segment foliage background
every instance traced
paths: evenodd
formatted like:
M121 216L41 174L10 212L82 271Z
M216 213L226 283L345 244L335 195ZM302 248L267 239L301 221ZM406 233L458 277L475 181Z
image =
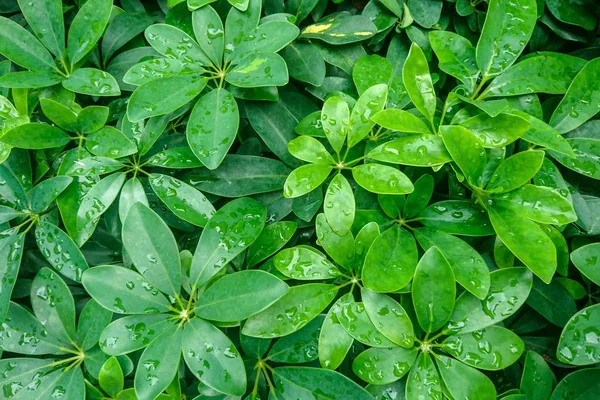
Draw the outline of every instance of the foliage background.
M600 75L599 4L593 0L372 0L368 2L341 0L157 0L5 0L0 3L0 294L0 398L79 399L516 399L547 400L595 399L600 391L600 312L599 306L600 230Z

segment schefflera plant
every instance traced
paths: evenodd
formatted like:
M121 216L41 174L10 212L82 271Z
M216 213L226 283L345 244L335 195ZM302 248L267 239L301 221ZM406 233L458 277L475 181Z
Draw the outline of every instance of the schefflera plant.
M546 283L550 282L558 266L557 248L564 252L567 243L554 225L559 227L577 220L568 192L555 187L544 187L545 177L555 167L545 157L547 152L557 160L573 169L583 168L589 157L588 153L574 151L568 141L561 136L561 124L576 126L592 115L592 107L574 98L582 92L577 89L590 79L588 68L594 68L594 60L583 66L580 59L545 56L528 58L512 67L530 35L535 22L535 2L528 2L522 7L503 2L492 2L476 49L458 35L448 32L432 32L432 48L440 61L439 68L464 83L450 93L439 110L427 60L422 50L413 42L403 67L403 82L415 110L386 109L372 118L385 128L401 133L398 138L384 143L368 152L367 157L378 161L422 167L449 164L458 185L470 189L471 200L466 199L467 192L461 189L455 192L465 200L454 199L438 202L417 214L416 220L428 227L459 235L484 236L496 234L503 244L525 265ZM559 78L534 80L531 84L523 84L532 65L539 67L545 63L561 64L566 73ZM542 120L540 104L535 92L548 93L567 93L548 124ZM505 96L520 96L522 98L485 101L485 97L501 94ZM514 50L504 54L493 50L505 44ZM580 110L568 116L563 109L573 104ZM514 21L502 17L509 13L522 16ZM561 261L561 272L566 274L566 265ZM577 122L569 120L577 113Z
M123 245L135 270L122 266L97 266L86 271L82 279L83 286L97 303L114 313L125 315L111 322L101 333L99 340L102 351L111 356L120 356L142 349L134 380L135 393L138 399L154 399L169 386L178 373L182 356L190 371L204 384L221 393L232 396L242 396L246 391L246 371L240 354L227 335L218 328L233 326L268 307L288 293L288 285L268 272L255 270L242 271L226 274L227 264L256 240L263 230L266 218L266 208L254 199L239 198L225 205L210 218L203 231L193 256L188 252L179 253L175 238L163 220L143 203L135 203L129 211L123 225Z
M293 41L299 35L299 29L282 14L275 14L261 19L262 0L251 0L247 10L243 12L235 8L230 9L224 25L219 14L208 4L192 12L193 39L189 34L174 26L166 24L154 24L146 29L145 36L149 44L164 57L136 64L124 76L124 82L140 86L132 94L127 107L127 117L132 123L175 111L200 96L191 113L186 128L187 141L194 155L209 169L215 169L220 165L235 139L240 121L239 107L235 98L254 100L277 100L277 87L289 83L288 70L284 60L277 52Z

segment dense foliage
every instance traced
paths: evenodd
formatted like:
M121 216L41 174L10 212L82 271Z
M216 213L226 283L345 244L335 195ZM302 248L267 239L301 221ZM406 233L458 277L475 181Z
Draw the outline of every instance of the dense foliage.
M599 3L595 0L186 0L1 0L0 5L0 209L0 399L217 399L322 400L326 399L491 400L593 400L600 395L600 259L600 70Z

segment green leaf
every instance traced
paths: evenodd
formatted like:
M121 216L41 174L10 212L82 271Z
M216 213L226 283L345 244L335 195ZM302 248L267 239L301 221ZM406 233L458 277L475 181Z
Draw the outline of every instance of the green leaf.
M65 50L65 32L61 2L53 0L45 0L34 2L28 2L24 0L19 0L19 7L32 30L36 33L38 40L58 58L63 58Z
M423 175L414 183L415 190L407 196L406 201L403 207L402 214L404 218L413 218L426 207L433 193L434 187L434 180L431 175Z
M141 12L133 12L129 11L114 17L110 22L103 36L101 49L102 57L106 64L117 51L142 32L150 25L154 22L153 16L143 12L143 7Z
M225 276L214 283L205 291L201 294L196 304L195 313L202 318L215 321L240 321L248 318L266 309L286 294L289 289L285 283L276 277L264 271L247 270Z
M113 4L113 0L88 0L80 8L72 22L68 33L67 48L68 58L72 66L76 64L84 58L96 44L104 32L110 18Z
M428 398L432 400L442 400L442 395L441 380L435 366L429 353L425 352L419 353L419 355L411 370L407 380L406 389L406 400L419 400L424 398Z
M201 191L225 197L240 197L259 193L270 192L282 189L290 170L286 165L277 160L264 157L241 155L226 155L220 166L216 170L200 169L194 170L189 176L189 183ZM187 160L189 153L178 153L175 157L184 158L173 165L173 169ZM165 156L170 157L171 153Z
M477 44L476 55L477 64L484 78L498 75L511 66L520 55L531 36L537 19L536 0L526 0L518 3L507 0L491 0L480 38Z
M389 296L373 292L367 289L361 289L361 295L365 309L369 318L378 331L395 344L405 348L412 348L415 338L413 326L410 318L402 306Z
M241 59L237 65L227 74L225 80L232 85L243 88L253 88L275 86L284 86L289 82L288 69L284 59L280 55L272 53L260 53L253 53Z
M355 180L358 184L370 192L382 194L403 194L410 193L414 190L414 186L407 176L396 168L379 164L372 163L357 166L352 168L352 173Z
M28 149L47 149L65 146L71 141L71 137L60 129L54 126L41 123L27 123L11 129L7 131L4 135L0 137L0 141L13 147Z
M565 1L547 0L546 3L552 15L562 22L573 25L579 26L589 31L594 29L596 25L596 21L592 14L589 13L588 5L593 4L588 1L579 2L570 0Z
M273 258L273 263L276 269L284 275L290 278L300 280L309 280L332 279L337 277L341 274L337 267L332 263L321 253L312 247L306 246L295 246L297 247L288 248L281 251Z
M339 172L331 181L325 194L324 203L324 213L328 223L334 232L341 236L345 235L351 228L354 221L355 203L354 195L351 187L347 179Z
M380 234L380 229L378 224L374 220L365 225L361 229L356 236L355 243L355 265L354 270L360 270L362 267L368 251L370 248L373 242Z
M427 227L438 229L447 233L468 236L488 236L494 234L494 230L491 224L488 214L484 209L470 201L466 200L448 200L435 203L429 206L418 215L420 222Z
M526 354L520 386L520 390L532 400L546 400L550 398L555 380L554 374L548 365L540 355L534 351L530 350Z
M444 340L444 348L450 354L466 364L479 369L490 370L498 370L506 368L516 362L524 351L524 344L522 340L510 330L497 326L491 326L483 330L465 334L451 336Z
M216 89L201 97L195 105L186 129L187 142L197 158L208 168L212 170L220 165L232 144L237 134L239 123L239 113L237 104L233 96L224 89Z
M598 379L600 376L600 369L596 368L589 368L576 371L571 373L561 380L552 394L551 400L558 400L567 398L575 400L584 400L590 396L590 392L594 392L598 390Z
M241 356L229 338L217 328L209 323L198 318L193 318L184 328L182 351L185 362L197 378L208 386L220 392L234 396L242 396L246 389L246 373Z
M501 193L509 192L518 188L531 181L540 169L544 159L544 151L525 151L513 155L504 160L496 169L492 175L486 187L486 191Z
M353 337L349 335L340 322L341 314L346 305L353 302L353 298L351 293L347 293L339 298L330 308L322 324L318 342L318 355L321 366L325 369L335 369L342 363L354 341Z
M368 392L357 384L345 376L335 371L323 370L318 368L300 367L279 367L274 370L273 378L274 383L285 396L290 396L290 398L307 399L315 396L315 393L324 398L341 398L357 400L370 400L372 398Z
M125 83L133 85L140 86L152 81L175 76L195 76L205 71L199 64L187 63L176 59L164 58L158 58L137 63L128 69L122 78Z
M57 73L44 71L21 71L17 72L7 73L0 78L0 87L11 88L42 88L55 85L61 82L64 78Z
M305 326L327 307L334 298L337 292L337 287L333 285L312 283L291 287L289 291L281 298L267 309L249 318L243 326L242 333L247 336L265 338L269 338L285 336L297 331Z
M94 68L80 68L75 71L66 79L62 81L62 85L67 89L77 93L95 96L116 96L120 95L120 90L117 82L114 77L108 73Z
M469 399L492 400L496 399L496 388L490 379L485 375L479 371L449 357L440 355L436 359L439 372L448 391L454 398Z
M5 17L0 17L0 53L13 62L26 69L37 71L46 71L53 72L57 70L55 63L51 55L41 43L28 31L15 22Z
M325 164L335 164L333 157L331 155L320 141L310 136L301 136L291 140L288 144L288 151L295 157L299 159L310 163Z
M531 57L524 60L511 67L503 73L495 78L480 96L480 98L488 97L509 96L513 96L534 93L565 94L574 77L581 68L575 60L568 60L561 58L552 57L552 53Z
M336 234L328 223L324 214L320 213L316 218L316 233L319 240L319 245L323 247L329 256L335 261L347 270L349 270L353 267L354 263L355 244L352 232L350 231L343 235Z
M564 327L571 316L577 312L577 307L575 301L568 290L557 281L553 281L548 284L543 283L540 279L535 279L533 283L533 287L527 302L528 305L550 322L560 327Z
M112 158L97 156L89 157L76 161L70 169L66 171L68 175L77 177L78 176L86 177L87 176L102 175L120 170L124 168L125 164Z
M289 75L295 79L318 87L322 85L326 74L326 65L321 55L316 47L310 43L296 42L292 42L281 51L281 55L284 59L289 71ZM300 4L307 3L302 1ZM291 2L286 3L290 4Z
M4 320L9 308L11 295L16 284L22 258L25 239L25 234L17 234L13 231L9 231L0 240L0 260L3 266L0 272L0 320Z
M196 168L202 166L201 162L197 159L189 147L179 147L171 148L155 153L148 159L147 164L151 166L173 169Z
M379 112L371 117L372 120L382 127L395 131L413 133L419 133L425 135L430 135L430 130L424 122L413 114L409 112L397 109L386 109ZM414 136L406 136L410 137L414 138Z
M382 111L385 107L388 94L388 87L384 84L378 84L366 90L359 98L356 102L350 114L350 122L348 134L348 147L353 147L366 137L375 124L375 121L371 120L372 116Z
M487 163L487 156L482 142L472 132L465 128L460 126L442 126L440 129L444 143L448 151L471 185L478 187L482 185L483 174Z
M108 208L116 198L125 180L125 174L121 173L115 173L105 177L93 186L82 198L76 215L76 227L75 232L69 232L78 246L83 245L92 235L98 223L101 216Z
M505 113L501 113L494 117L488 115L483 113L463 121L460 125L473 133L480 140L484 147L489 148L500 148L506 146L515 141L526 133L531 125L527 120L515 115Z
M192 12L193 29L196 39L202 50L208 57L214 65L220 66L223 60L224 44L224 34L223 25L220 17L216 11L210 6L206 6Z
M365 287L375 292L392 292L400 289L407 285L413 277L418 261L418 256L415 239L408 231L396 224L380 234L373 242L366 256L362 272L362 278Z
M324 133L334 150L339 154L343 146L349 131L350 111L347 103L342 98L334 96L325 101L321 114L321 120Z
M185 221L200 227L205 226L211 216L215 213L215 209L208 199L200 192L193 187L179 180L168 175L157 174L153 174L149 181L153 190L163 203L177 216Z
M595 338L598 333L598 323L600 319L600 305L592 305L581 310L571 317L565 326L561 334L556 353L558 360L571 365L589 365L597 363L600 358L600 347Z
M307 165L304 165L292 171L287 178L284 185L284 195L288 198L296 198L312 191L321 185L326 180L333 168L332 166L315 164L311 164Z
M212 64L208 56L202 50L198 43L182 30L174 26L166 24L153 24L148 27L145 32L145 38L152 47L161 54L170 59L176 59L185 63L196 63L206 67Z
M154 80L144 84L135 90L131 96L127 108L127 116L133 122L137 122L150 117L167 114L174 111L193 100L205 87L207 82L206 79L196 74L197 75L189 75L173 76Z
M437 247L453 270L456 281L478 298L483 300L487 295L489 290L490 284L489 272L485 261L479 253L464 241L440 230L428 228L419 228L412 231L421 246L426 251L433 247Z
M138 202L148 207L149 205L147 197L143 187L139 179L137 178L130 178L124 185L121 191L119 201L119 218L122 224L124 223L131 207Z
M144 351L139 360L135 375L134 381L135 393L140 400L147 400L156 399L169 385L178 372L182 351L182 345L187 335L185 331L180 326L176 326L169 329L152 341Z
M34 213L41 213L47 210L55 200L69 185L73 179L67 176L57 176L59 177L50 178L37 184L30 192L28 196L31 209Z
M88 264L85 258L77 246L69 236L58 227L48 222L40 222L35 231L35 236L37 244L45 259L60 273L70 279L80 282L83 272L88 269Z
M380 84L384 84L388 85L391 81L393 77L393 67L391 61L385 58L375 54L371 55L366 55L358 59L352 70L352 77L359 94L362 94L371 87Z
M577 220L577 216L570 201L563 196L556 190L550 188L526 184L518 189L499 196L494 196L493 202L520 214L535 222L545 224L568 224Z
M262 204L255 200L248 198L239 198L228 203L214 214L205 226L195 251L190 272L191 283L198 286L206 283L221 270L234 258L254 242L263 230L266 218L266 209Z
M600 169L597 160L597 155L600 148L600 140L588 138L570 138L565 141L570 145L575 156L575 159L553 151L550 152L553 158L566 167L583 175L596 179L600 179Z
M452 32L446 31L431 31L429 35L429 39L431 46L439 61L438 65L441 70L461 81L468 89L473 90L478 76L478 68L476 62L476 50L468 39Z
M529 142L556 152L572 159L576 157L574 152L569 142L555 129L541 120L534 117L527 113L516 110L510 112L524 119L531 124L529 128L521 138Z
M418 351L414 348L407 349L396 347L387 349L377 348L371 348L358 355L353 361L352 368L355 374L363 380L371 384L380 385L391 383L399 379L409 372L417 357Z
M449 319L453 311L456 292L456 288L452 269L444 256L437 247L431 247L425 253L417 265L414 278L412 284L411 292L416 315L420 326L427 332L434 332L441 328Z
M77 113L72 109L63 104L48 98L40 98L40 104L44 115L59 127L67 131L72 132L77 131Z
M114 158L119 158L134 154L138 151L135 144L120 131L113 127L109 126L105 126L87 136L85 143L87 149L93 154L98 156Z
M598 267L600 264L600 244L596 243L591 243L578 248L570 254L570 258L573 264L580 272L597 285L600 283L600 268Z
M2 350L19 354L31 355L60 354L59 348L63 346L59 340L49 333L39 321L25 308L13 302L7 303L8 311L4 320L1 332L2 334L2 341L1 346ZM21 340L27 337L27 341Z
M491 282L489 294L482 301L466 291L460 295L456 301L454 310L446 331L464 334L481 330L504 320L516 312L525 302L531 290L533 278L531 273L528 269L521 267L513 267L494 271L490 275Z
M123 390L124 383L124 379L123 372L119 364L119 363L115 357L110 357L103 365L100 371L99 376L99 384L102 389L108 394L113 397L116 397L118 393Z
M517 258L519 258L526 266L546 283L550 282L557 267L557 262L556 249L552 241L538 225L523 217L511 210L502 207L497 204L488 208L491 222L498 236Z
M318 356L317 348L319 335L325 316L318 316L302 329L292 334L279 339L271 348L266 359L268 360L281 363L296 364L300 364L316 360Z
M299 30L295 25L285 20L272 20L261 24L255 28L247 32L242 39L234 48L231 54L232 60L236 62L245 58L252 58L252 56L259 56L259 53L276 53L294 40L298 36Z
M176 322L167 320L170 318L170 314L155 314L153 315L133 315L120 318L109 324L102 332L99 341L100 347L107 355L117 356L129 353L144 348L158 336L169 329L171 327L175 326Z
M82 283L88 293L101 305L105 308L116 313L125 314L149 314L169 311L170 304L166 297L139 274L124 267L112 266L96 266L85 271L82 278Z
M436 99L435 92L430 74L426 57L419 45L412 43L409 53L402 70L402 79L411 100L419 112L432 124L436 108Z
M452 159L440 137L428 133L423 135L411 135L390 141L379 146L369 152L368 157L378 161L390 162L404 165L421 166L437 166L451 161Z
M111 322L113 314L104 308L93 299L89 299L83 308L79 316L75 340L81 347L85 351L89 350L99 343L99 339L104 329Z
M333 17L318 22L303 29L300 36L301 38L310 39L317 39L331 44L338 45L352 43L364 40L370 38L377 32L377 28L368 17L360 15L339 14Z
M123 225L123 231L122 235L124 248L138 272L154 286L163 292L175 297L179 294L182 280L178 246L172 233L160 216L142 203L135 203L131 208Z

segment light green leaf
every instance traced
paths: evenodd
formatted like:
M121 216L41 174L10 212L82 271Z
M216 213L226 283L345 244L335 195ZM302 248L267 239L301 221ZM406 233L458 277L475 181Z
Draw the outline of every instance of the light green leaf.
M338 155L343 146L346 138L349 132L350 114L348 105L341 97L333 96L325 101L321 114L321 121L324 133L332 147Z
M291 140L288 144L288 150L294 157L307 162L321 164L335 164L335 161L331 155L320 141L310 136L301 136Z
M545 155L543 151L524 151L513 155L504 160L495 170L486 186L486 191L501 193L509 192L518 188L529 182L537 173L541 167Z
M445 331L449 333L459 333L464 334L481 330L504 320L516 312L526 301L531 290L533 279L531 271L522 267L494 270L490 275L491 282L489 294L482 301L466 291L458 297L451 319Z
M337 292L337 287L334 285L322 284L313 283L315 284L307 284L291 287L289 291L281 298L267 309L249 318L243 326L242 333L247 336L265 338L269 338L285 336L299 330L305 326L327 307L334 298Z
M215 89L202 97L195 105L186 129L186 135L189 146L200 161L209 169L215 169L220 165L232 144L236 136L239 124L239 113L237 104L233 96L224 89Z
M304 165L292 171L287 178L284 185L284 195L288 198L296 198L312 191L321 185L326 180L333 168L332 166L315 164L311 164L307 165Z
M483 113L461 122L460 125L476 135L485 148L500 148L509 145L525 134L532 125L527 120L516 115L501 113L494 117L488 115Z
M31 1L19 0L19 7L31 28L36 34L39 41L59 59L64 57L65 47L65 33L63 15L63 11L61 2L54 0Z
M493 235L494 231L486 211L478 205L468 200L449 200L435 203L429 206L418 215L420 222L427 227L438 229L447 233L468 236L486 236Z
M152 24L145 31L145 38L152 47L161 54L170 59L176 59L185 63L197 63L203 66L208 66L212 64L208 56L202 50L198 43L182 30L174 26L166 24Z
M407 380L406 389L406 400L420 400L426 398L429 400L442 400L442 395L441 380L433 361L429 353L423 352L419 354L419 355L411 370Z
M456 78L464 84L472 91L475 87L476 80L478 76L478 68L476 62L476 54L475 49L468 39L452 32L446 31L431 31L429 35L429 39L431 46L439 61L439 69Z
M270 53L263 52L259 53L253 53L241 59L237 65L227 74L225 80L232 85L243 88L252 88L276 86L283 86L287 84L289 80L287 66L283 58L279 55L275 53Z
M355 207L355 201L353 192L349 182L340 172L331 181L325 194L324 203L324 213L328 223L334 232L341 236L345 235L349 231L354 221Z
M123 227L122 238L124 248L138 272L154 286L163 292L175 297L179 294L182 280L178 246L172 233L160 216L142 203L135 203L129 211Z
M98 156L114 158L119 158L134 154L137 152L137 148L133 142L119 130L111 126L105 126L100 129L88 135L85 142L86 148L93 154Z
M231 321L240 321L248 318L266 309L286 294L289 289L285 283L276 277L264 271L252 270L247 270L228 275L218 280L201 294L196 304L195 312L199 317L209 320L226 322Z
M53 72L57 70L55 63L51 55L41 43L28 31L15 22L5 17L0 17L0 53L13 62L27 69L35 71L46 71Z
M71 137L60 129L54 126L36 122L34 123L27 123L8 130L4 135L0 137L0 141L13 147L28 149L47 149L61 147L66 145L71 141Z
M558 360L571 365L589 365L597 363L600 358L600 346L595 339L598 334L598 324L600 321L600 305L596 304L585 308L581 310L571 317L565 326L561 334L556 353Z
M485 375L479 371L449 357L440 355L436 359L439 372L448 391L453 398L462 399L496 400L496 389L492 381Z
M425 118L432 124L436 108L436 99L435 92L430 74L426 57L419 45L412 43L409 53L402 70L402 79L408 93L414 105Z
M341 314L346 305L353 302L353 298L351 293L347 293L339 298L330 308L323 322L320 333L318 344L318 355L321 366L325 369L336 369L342 363L354 341L353 337L349 335L340 322Z
M388 88L386 84L379 84L371 87L363 92L355 104L350 114L348 137L348 147L355 147L359 142L367 136L377 121L372 120L371 117L382 111L385 107L388 95Z
M570 258L573 264L580 272L597 285L600 284L600 243L591 243L578 248L570 254Z
M400 289L408 284L414 275L418 260L418 256L415 239L408 231L396 224L380 234L373 242L366 256L362 272L362 278L365 287L375 292L392 292Z
M550 152L553 158L566 167L583 175L596 179L600 179L600 169L598 161L598 156L600 149L600 140L588 138L570 138L565 141L570 145L575 156L574 159L562 154L552 151Z
M117 81L109 73L93 68L80 68L75 71L66 79L62 81L62 85L67 89L77 93L95 96L117 96L121 94Z
M362 187L371 192L381 194L403 194L410 193L414 190L414 186L408 177L396 168L379 164L372 163L357 166L352 168L352 173L355 180Z
M197 75L185 75L168 77L151 81L142 85L134 91L129 100L127 108L127 115L131 122L137 122L150 117L167 114L190 102L203 90L207 83L206 79L196 74Z
M430 130L424 122L413 114L409 112L398 109L390 108L377 113L371 119L379 125L387 129L400 132L413 133L418 133L426 135L431 134ZM406 136L410 138L415 136Z
M478 187L482 186L482 180L487 161L487 156L483 144L476 135L464 127L460 126L442 126L440 129L444 143L453 160L459 167L469 183L474 186Z
M477 44L476 53L477 64L484 78L498 75L511 66L520 55L531 36L537 20L536 0L524 0L518 3L510 0L491 0L480 38Z
M421 166L437 166L452 161L452 159L440 137L430 134L422 135L409 135L383 144L370 151L368 154L369 158L380 161L395 163L404 165Z
M441 328L449 319L453 311L456 292L456 288L453 271L448 262L437 247L431 247L425 253L417 265L411 289L412 297L416 315L420 326L427 332L434 332Z
M498 326L491 326L483 330L469 333L451 336L444 340L444 348L450 354L466 364L479 369L490 370L498 370L506 368L516 362L524 351L524 343L518 336L508 329Z
M185 221L198 226L203 227L216 211L210 201L200 192L193 187L169 175L153 174L149 181L153 190L162 202L177 216Z
M122 317L117 319L108 325L102 332L99 341L100 347L107 355L117 356L129 353L144 348L158 336L172 327L176 325L176 321L169 321L170 314L155 314L153 315L134 315Z
M378 331L366 312L364 304L361 302L351 302L344 305L340 315L339 320L350 336L362 343L372 347L381 348L386 348L393 347L395 344L385 337L382 333Z
M385 349L379 348L371 348L358 355L353 361L352 368L355 374L363 380L369 383L377 385L384 385L395 381L399 379L409 372L417 357L418 351L414 348L405 349L398 347Z
M284 275L290 278L300 280L309 280L332 279L338 277L340 273L339 269L332 263L321 253L312 247L306 246L295 246L297 247L288 248L281 251L273 258L273 263L276 269Z
M113 4L113 0L88 0L80 8L72 22L68 33L67 48L68 58L72 67L84 58L96 44L104 32L110 18Z
M228 203L215 213L205 226L195 251L190 272L190 278L193 285L203 285L225 267L235 257L253 243L262 231L266 220L266 211L265 206L253 199L247 198L239 198Z
M523 217L511 210L502 207L498 205L493 205L488 208L490 219L495 230L501 240L511 251L518 258L539 277L546 283L550 282L557 267L557 260L556 249L552 241L538 225Z
M83 272L88 269L88 264L85 258L77 246L69 236L58 227L48 222L40 222L35 231L35 236L37 244L44 257L58 272L70 279L80 282Z
M409 316L402 306L393 299L387 295L373 292L367 289L361 289L361 295L366 312L376 329L384 335L388 339L397 345L406 348L412 348L415 338L413 326Z
M220 66L222 63L224 48L224 34L223 25L220 17L216 11L210 6L206 6L194 11L192 14L193 28L195 37L203 52L207 55L214 65Z

